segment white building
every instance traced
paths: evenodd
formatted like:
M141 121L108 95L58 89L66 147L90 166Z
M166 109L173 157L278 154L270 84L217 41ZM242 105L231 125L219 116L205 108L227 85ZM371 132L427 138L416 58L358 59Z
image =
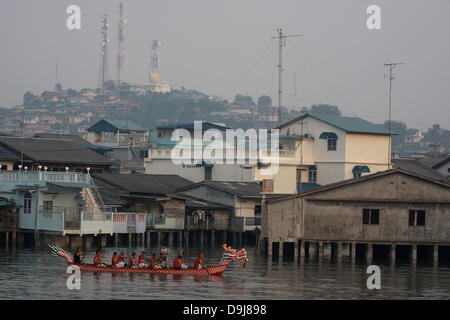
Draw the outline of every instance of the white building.
M185 129L193 133L194 125L191 121L190 123L180 123L157 126L156 131L150 132L150 148L148 156L145 160L145 174L175 174L194 182L200 182L205 180L211 181L249 182L253 181L253 169L254 165L246 163L240 164L235 161L231 164L227 164L224 159L223 164L218 164L207 161L195 161L193 158L188 161L191 164L175 164L172 160L172 150L177 143L171 139L172 132L176 129ZM202 127L203 132L209 129L215 129L224 131L228 128L222 125L208 122L203 122ZM209 142L202 141L197 143L203 150ZM227 148L234 148L234 146L230 146L225 143L223 151L224 157ZM192 139L192 144L197 145L196 140Z

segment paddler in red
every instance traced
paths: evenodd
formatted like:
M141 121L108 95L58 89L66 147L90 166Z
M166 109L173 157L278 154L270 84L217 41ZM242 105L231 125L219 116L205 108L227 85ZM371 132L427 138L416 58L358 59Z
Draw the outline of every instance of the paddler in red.
M119 261L119 259L117 255L117 252L114 252L112 257L111 260L111 264L113 267L116 266Z
M94 263L93 263L95 267L97 267L106 266L101 262L101 258L103 258L103 255L102 255L100 250L98 250L97 249L96 254L94 258Z
M181 269L182 259L180 255L178 257L174 259L173 264L174 269Z
M138 267L141 268L147 268L148 266L149 265L143 262L146 260L145 254L146 256L146 252L142 251L144 252L141 252L141 254L138 259Z
M154 269L156 266L156 255L157 254L153 253L151 258L150 261L150 268Z
M198 257L197 257L194 265L194 269L199 269L206 268L206 266L203 262L204 255L202 254L204 253L199 253Z
M117 262L116 267L121 268L119 267L124 267L126 263L125 264L125 260L127 257L123 254L125 253L121 252L118 257L118 264Z
M130 258L129 263L129 267L133 268L137 268L136 261L135 262L136 254L137 253L133 253L131 257Z

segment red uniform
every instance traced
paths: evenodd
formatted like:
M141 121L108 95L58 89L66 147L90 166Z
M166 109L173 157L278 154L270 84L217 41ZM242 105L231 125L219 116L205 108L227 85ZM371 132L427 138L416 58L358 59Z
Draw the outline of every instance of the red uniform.
M130 258L129 266L132 267L136 265L135 261L133 257Z
M177 258L174 259L173 263L173 267L177 269L181 268L182 259L181 261L181 259L177 257Z
M144 262L145 258L144 255L140 255L138 259L138 265L139 265Z
M203 260L201 257L197 257L195 262L194 267L195 269L199 269L198 268L201 264L202 266Z
M101 265L101 263L100 258L96 255L94 258L94 266L96 267Z

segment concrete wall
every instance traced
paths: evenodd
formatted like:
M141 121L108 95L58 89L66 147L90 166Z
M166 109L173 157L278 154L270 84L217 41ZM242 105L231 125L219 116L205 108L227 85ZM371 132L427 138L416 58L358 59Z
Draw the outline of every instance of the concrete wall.
M384 165L384 170L389 169L387 168L388 160L388 152L390 139L389 136L382 135L356 134L346 133L346 161L349 162L362 163L378 165Z
M408 242L445 242L450 243L450 187L443 186L432 182L398 172L378 177L357 183L350 184L300 197L293 197L276 202L270 202L263 206L262 236L272 239L295 238L300 238L312 240L330 240ZM379 225L365 225L362 220L364 208L373 209L379 209ZM425 226L409 226L409 210L425 210Z

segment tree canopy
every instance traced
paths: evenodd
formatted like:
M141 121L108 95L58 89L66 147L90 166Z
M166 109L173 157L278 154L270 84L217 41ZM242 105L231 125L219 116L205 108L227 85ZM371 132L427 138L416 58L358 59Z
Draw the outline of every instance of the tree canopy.
M245 106L256 106L256 105L251 96L246 96L239 94L237 94L232 104L234 105Z
M258 98L257 106L260 107L267 107L272 106L272 101L271 97L266 95L263 95Z
M342 116L342 114L339 108L339 107L333 105L323 104L318 104L316 105L311 105L310 107L306 107L302 108L302 111L323 114L327 114L331 115Z

